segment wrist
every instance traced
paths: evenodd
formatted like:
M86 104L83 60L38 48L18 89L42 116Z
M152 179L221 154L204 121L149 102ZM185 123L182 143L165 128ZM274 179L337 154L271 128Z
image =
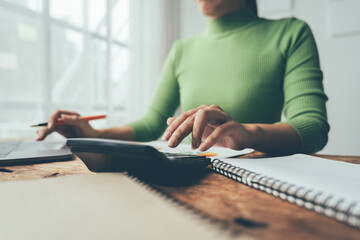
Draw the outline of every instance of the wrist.
M248 133L247 140L247 144L246 144L248 148L251 148L256 149L257 146L259 141L260 129L256 124L243 124L243 125L245 129Z

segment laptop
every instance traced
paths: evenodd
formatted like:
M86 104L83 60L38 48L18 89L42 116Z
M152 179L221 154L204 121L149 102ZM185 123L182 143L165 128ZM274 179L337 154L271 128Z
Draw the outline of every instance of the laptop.
M66 146L65 141L40 141L29 140L25 141L0 142L0 166L19 165L59 161L65 161L73 159L73 155L69 148Z

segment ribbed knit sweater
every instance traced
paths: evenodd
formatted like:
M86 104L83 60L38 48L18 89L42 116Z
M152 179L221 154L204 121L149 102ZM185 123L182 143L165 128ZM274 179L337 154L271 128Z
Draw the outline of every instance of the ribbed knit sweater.
M154 98L145 116L137 121L129 124L135 130L135 140L142 141L154 140L160 137L166 127L166 119L172 116L179 105L186 111L204 104L208 105L217 104L236 121L240 123L263 123L276 124L280 122L282 110L286 119L284 123L288 124L296 130L301 139L303 152L315 152L323 148L327 142L327 135L329 130L325 104L327 98L324 92L322 81L323 76L320 67L316 44L309 26L303 21L293 18L274 20L263 19L253 15L249 9L245 9L208 22L206 31L195 37L175 42L165 63L160 81Z

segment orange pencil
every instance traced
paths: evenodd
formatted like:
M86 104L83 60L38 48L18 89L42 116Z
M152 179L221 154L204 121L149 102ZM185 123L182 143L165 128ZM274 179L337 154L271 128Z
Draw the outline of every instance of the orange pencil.
M106 115L94 115L96 116L91 116L81 117L82 120L87 121L102 119L106 118ZM47 121L46 123L41 123L33 125L30 126L32 127L37 127L46 126L48 125ZM63 120L59 118L56 122L55 125L62 125L66 124L62 121Z

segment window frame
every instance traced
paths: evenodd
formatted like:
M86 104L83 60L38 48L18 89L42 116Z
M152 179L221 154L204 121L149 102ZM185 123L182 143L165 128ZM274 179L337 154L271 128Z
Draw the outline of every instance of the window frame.
M41 0L42 7L41 10L33 10L5 0L0 0L0 7L7 11L13 12L17 14L24 15L33 19L39 21L40 37L39 41L42 46L40 55L42 64L41 71L41 91L42 95L39 102L7 101L0 101L0 108L32 109L37 110L40 104L43 117L47 119L54 109L64 108L69 109L79 109L101 111L105 112L111 117L107 119L107 125L115 124L115 111L116 113L125 112L126 106L119 106L114 104L112 100L111 71L112 73L112 55L114 46L129 49L128 43L114 39L112 31L112 8L118 1L106 0L105 23L106 21L106 35L103 36L97 33L90 31L89 26L89 0L82 0L83 8L83 26L81 27L75 25L58 19L53 18L50 14L50 0ZM51 49L52 39L51 29L53 26L62 28L66 30L72 30L82 35L84 39L84 43L91 43L94 39L102 41L106 44L106 57L105 82L106 96L105 104L95 104L92 106L88 106L72 104L67 105L54 103L51 94L53 90L52 68L52 53ZM90 47L85 46L82 54L86 56L90 59L87 64L90 64L92 56ZM6 133L8 127L13 128L25 127L24 125L18 126L10 123L7 128L6 123L0 129L0 131L4 129ZM116 122L120 122L118 118Z

